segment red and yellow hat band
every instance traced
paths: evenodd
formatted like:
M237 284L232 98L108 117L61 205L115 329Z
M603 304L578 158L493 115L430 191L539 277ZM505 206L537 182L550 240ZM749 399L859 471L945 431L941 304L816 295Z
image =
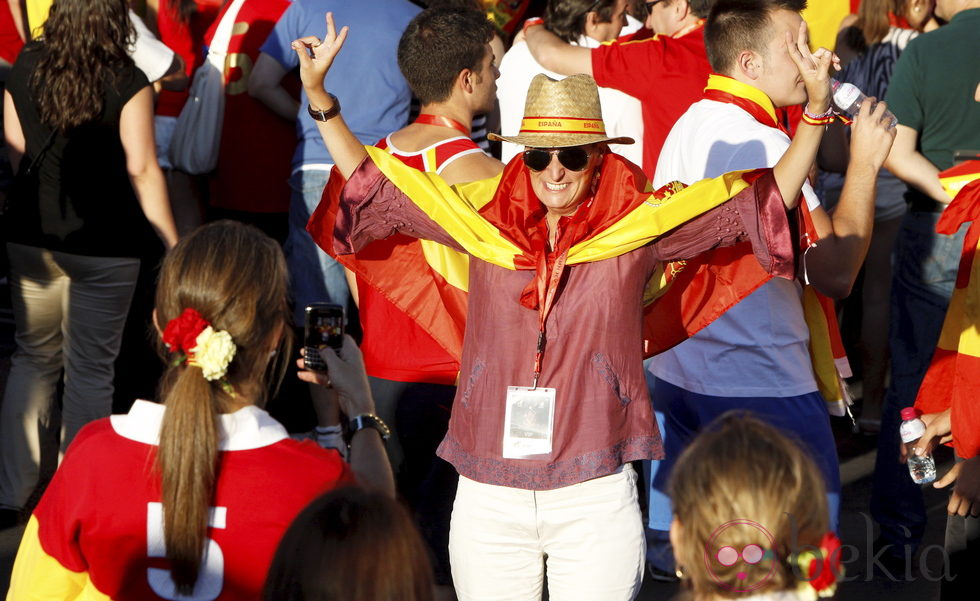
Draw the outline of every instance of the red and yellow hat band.
M603 121L599 119L576 118L570 117L527 117L522 120L519 134L536 133L594 134L602 136L606 135Z

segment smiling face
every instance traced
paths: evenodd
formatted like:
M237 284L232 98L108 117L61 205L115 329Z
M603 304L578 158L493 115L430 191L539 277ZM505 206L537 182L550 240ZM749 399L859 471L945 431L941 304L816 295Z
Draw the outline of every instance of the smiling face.
M532 188L540 202L547 210L550 216L557 217L572 215L589 194L596 169L601 162L602 152L597 145L583 145L590 155L586 167L580 171L574 171L562 165L554 152L550 162L546 168L540 171L529 170Z
M771 37L763 54L757 57L761 63L760 76L753 84L766 93L777 107L799 104L806 100L806 90L798 69L788 54L785 36L788 31L794 41L797 37L802 19L799 13L782 9L771 12L769 33Z

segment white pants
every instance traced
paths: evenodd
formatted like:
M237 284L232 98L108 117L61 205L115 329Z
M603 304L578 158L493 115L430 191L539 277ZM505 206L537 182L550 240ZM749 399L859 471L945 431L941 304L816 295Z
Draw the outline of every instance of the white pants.
M38 481L40 456L39 430L47 427L54 404L57 385L64 369L64 385L61 439L63 452L73 437L88 422L110 415L112 406L114 366L140 266L137 258L95 257L65 253L8 242L11 296L16 328L16 346L0 412L0 506L19 508L25 503Z
M460 601L540 601L546 571L550 600L555 601L629 601L635 598L641 587L645 553L645 541L640 510L637 501L636 472L627 464L620 472L555 490L535 491L483 484L460 476L452 517L449 546L454 585Z

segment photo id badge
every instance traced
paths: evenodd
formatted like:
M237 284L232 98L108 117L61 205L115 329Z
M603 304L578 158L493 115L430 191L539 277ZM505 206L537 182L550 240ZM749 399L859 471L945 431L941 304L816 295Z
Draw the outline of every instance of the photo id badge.
M551 454L556 389L540 387L536 388L511 386L507 389L503 444L503 458L526 458Z

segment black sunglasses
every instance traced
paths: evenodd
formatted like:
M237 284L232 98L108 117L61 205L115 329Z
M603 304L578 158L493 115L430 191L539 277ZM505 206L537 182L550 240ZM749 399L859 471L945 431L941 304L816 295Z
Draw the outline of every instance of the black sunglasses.
M523 152L523 161L528 168L533 171L541 171L547 168L551 162L553 155L557 155L559 161L562 166L572 171L583 171L587 166L591 155L584 147L574 147L555 149L529 148Z

